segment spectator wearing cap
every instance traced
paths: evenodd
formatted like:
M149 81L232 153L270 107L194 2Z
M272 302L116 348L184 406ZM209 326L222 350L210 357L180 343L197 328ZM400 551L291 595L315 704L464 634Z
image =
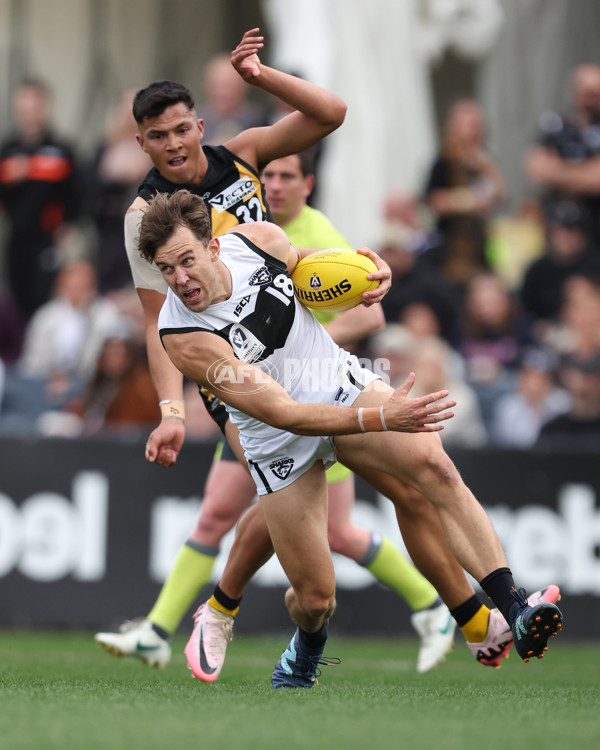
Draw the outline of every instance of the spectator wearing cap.
M600 255L591 245L589 215L584 206L576 202L568 200L552 204L548 211L546 221L546 231L547 241L544 254L533 262L526 270L521 290L521 299L524 310L533 321L551 322L556 320L560 312L565 281L576 274L600 279ZM534 335L537 339L544 334L534 331Z
M569 411L552 419L543 426L536 444L537 448L554 450L567 448L579 451L600 451L600 355L590 357L568 357L560 368L559 377L562 384L572 399Z
M556 376L557 359L552 353L538 347L529 347L522 352L516 379L516 386L514 390L500 397L496 404L491 427L491 438L494 443L506 447L524 449L534 445L544 424L555 417L568 411L570 404L570 398L567 392L556 384Z
M575 68L570 81L571 109L566 115L555 111L545 111L540 118L540 133L537 145L529 151L525 163L526 171L534 183L544 189L547 199L555 200L567 197L584 202L592 218L591 230L595 245L600 248L600 65L585 63Z

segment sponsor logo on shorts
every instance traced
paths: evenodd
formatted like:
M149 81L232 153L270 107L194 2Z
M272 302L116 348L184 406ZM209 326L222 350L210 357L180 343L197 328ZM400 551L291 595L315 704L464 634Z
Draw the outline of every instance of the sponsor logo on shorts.
M209 203L216 211L221 212L225 211L242 202L247 197L256 192L256 187L250 178L241 178L216 195L209 199Z
M337 402L343 394L344 390L342 387L339 387L337 392L334 398L334 401Z
M272 280L272 274L266 266L262 266L251 275L248 280L249 285L262 285L270 283Z
M287 478L293 467L294 463L294 459L288 457L279 459L269 464L269 468L279 479L283 479Z

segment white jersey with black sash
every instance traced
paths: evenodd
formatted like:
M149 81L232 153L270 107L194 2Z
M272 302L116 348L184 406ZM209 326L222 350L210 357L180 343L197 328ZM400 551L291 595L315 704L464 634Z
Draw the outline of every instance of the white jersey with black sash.
M161 338L168 334L204 331L220 336L229 342L238 360L252 364L281 384L295 401L349 406L362 388L357 360L337 346L311 313L296 300L291 279L284 263L272 257L244 237L233 233L220 236L220 258L231 274L232 292L229 299L211 306L203 312L192 312L170 289L159 317L159 331ZM297 436L262 423L227 405L232 422L238 426L242 445L248 459L275 453ZM221 370L221 387L227 387L227 372ZM270 398L266 387L263 398Z

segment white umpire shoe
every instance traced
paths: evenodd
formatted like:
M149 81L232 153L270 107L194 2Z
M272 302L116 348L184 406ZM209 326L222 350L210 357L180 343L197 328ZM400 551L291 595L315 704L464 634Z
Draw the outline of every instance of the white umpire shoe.
M452 649L456 624L447 607L443 603L436 607L419 611L412 614L411 622L421 639L417 662L417 672L425 673L444 660L447 653Z
M159 668L163 668L170 662L172 649L169 641L164 639L155 632L150 621L144 618L138 618L121 625L118 633L103 632L97 633L94 637L95 641L104 649L113 656L124 657L128 656L137 658L147 665Z

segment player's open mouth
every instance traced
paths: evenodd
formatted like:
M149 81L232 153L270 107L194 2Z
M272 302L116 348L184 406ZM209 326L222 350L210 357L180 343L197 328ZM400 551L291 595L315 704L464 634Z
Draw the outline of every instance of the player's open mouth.
M179 156L172 159L168 162L170 166L178 167L185 163L187 159L187 157L183 156Z
M196 301L201 295L201 291L198 287L183 293L183 297L188 301Z

